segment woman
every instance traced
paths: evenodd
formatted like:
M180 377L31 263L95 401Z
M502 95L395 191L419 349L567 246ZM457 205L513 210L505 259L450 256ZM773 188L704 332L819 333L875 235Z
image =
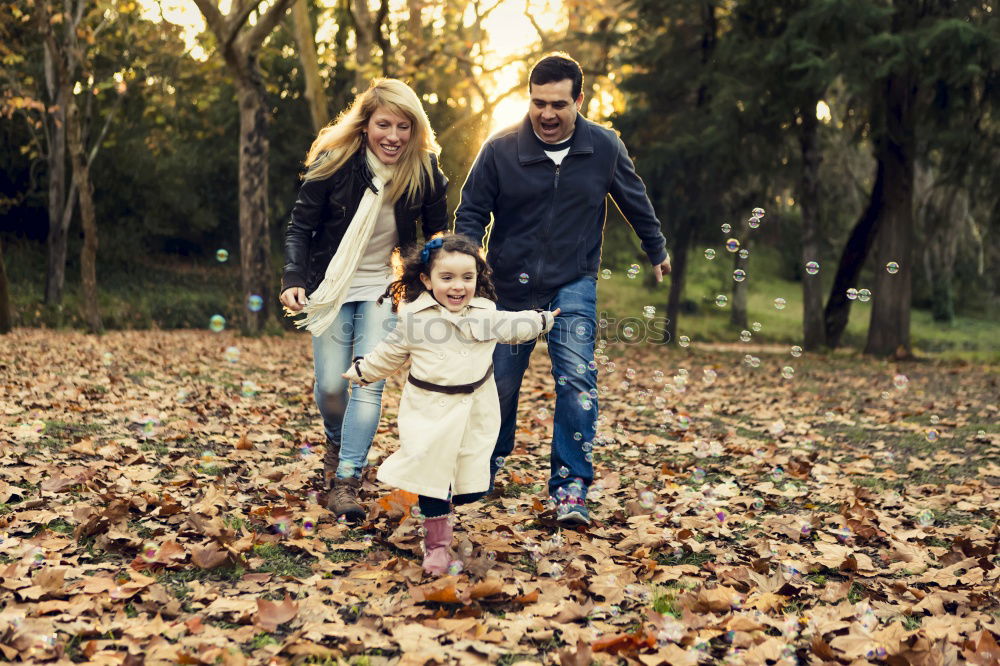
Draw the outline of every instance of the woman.
M340 375L355 357L367 355L396 325L388 299L381 305L376 302L394 278L390 263L392 252L417 242L416 221L421 220L424 239L446 229L446 180L438 165L439 148L418 96L405 83L390 78L374 81L334 123L320 130L305 159L307 170L284 237L286 258L280 301L291 313L305 312L306 317L296 323L312 332L315 378L314 398L322 416L326 435L324 474L328 489L327 508L353 522L366 517L358 499L362 473L380 417L384 380L348 391L348 382Z

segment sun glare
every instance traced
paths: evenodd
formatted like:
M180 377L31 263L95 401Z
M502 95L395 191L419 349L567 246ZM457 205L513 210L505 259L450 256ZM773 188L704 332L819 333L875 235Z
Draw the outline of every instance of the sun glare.
M502 98L494 108L490 124L490 133L518 122L527 113L528 101L526 79L530 55L540 41L539 35L528 14L533 18L539 29L547 33L564 29L566 21L561 0L501 0L482 23L487 39L483 62L485 69L494 71L479 83L494 99L508 91L515 90ZM204 19L193 0L140 0L144 19L155 21L162 19L183 28L183 37L192 57L202 60L207 56L194 40L205 27ZM390 7L393 14L405 13L408 9L405 0L391 0ZM225 15L229 10L231 0L220 0L220 11ZM471 5L466 19L470 24L474 18ZM325 0L326 4L332 4L331 0Z

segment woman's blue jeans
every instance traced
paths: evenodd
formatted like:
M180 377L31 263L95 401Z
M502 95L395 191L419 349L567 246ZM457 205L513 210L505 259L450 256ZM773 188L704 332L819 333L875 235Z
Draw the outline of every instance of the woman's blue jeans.
M383 380L365 386L355 385L349 388L349 382L341 376L350 366L354 357L367 355L396 325L396 316L391 311L391 303L387 299L379 306L375 301L359 301L344 303L334 322L321 336L312 338L315 374L314 398L323 420L328 442L341 445L337 478L359 477L364 467L381 415Z
M596 367L594 363L594 350L596 335L596 278L585 276L562 287L545 309L562 309L547 337L548 350L551 361L556 393L553 437L551 446L549 492L554 497L559 487L570 483L575 478L581 479L586 490L593 480L593 465L583 445L594 441L598 411ZM501 426L491 463L491 480L498 470L498 458L506 458L514 449L519 390L535 344L531 341L520 345L497 344L493 357L495 378L501 407Z

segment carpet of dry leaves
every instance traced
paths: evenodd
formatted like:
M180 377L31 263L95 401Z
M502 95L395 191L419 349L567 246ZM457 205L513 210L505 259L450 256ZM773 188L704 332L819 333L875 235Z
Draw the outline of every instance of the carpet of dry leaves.
M365 482L369 521L357 527L339 523L322 507L321 430L311 395L311 359L306 336L246 339L227 332L120 332L101 336L22 329L0 339L0 656L9 661L120 663L599 664L793 663L984 664L1000 662L998 507L1000 488L997 368L928 361L896 364L846 356L790 356L786 349L759 349L760 367L743 364L745 351L611 346L602 360L600 437L594 449L597 478L589 499L596 524L581 532L556 529L544 492L554 390L546 355L536 352L522 394L518 447L501 473L499 496L459 510L456 533L465 571L436 581L421 575L419 521L410 515L413 496ZM373 462L393 450L401 376L390 380Z

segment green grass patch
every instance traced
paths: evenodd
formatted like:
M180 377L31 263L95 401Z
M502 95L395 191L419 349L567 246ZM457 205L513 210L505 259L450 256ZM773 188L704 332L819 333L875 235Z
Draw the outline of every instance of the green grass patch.
M281 576L289 576L297 578L304 578L312 575L312 569L310 563L316 559L308 555L290 550L279 544L259 544L253 547L253 554L263 559L264 563L253 571L260 573L270 573Z

